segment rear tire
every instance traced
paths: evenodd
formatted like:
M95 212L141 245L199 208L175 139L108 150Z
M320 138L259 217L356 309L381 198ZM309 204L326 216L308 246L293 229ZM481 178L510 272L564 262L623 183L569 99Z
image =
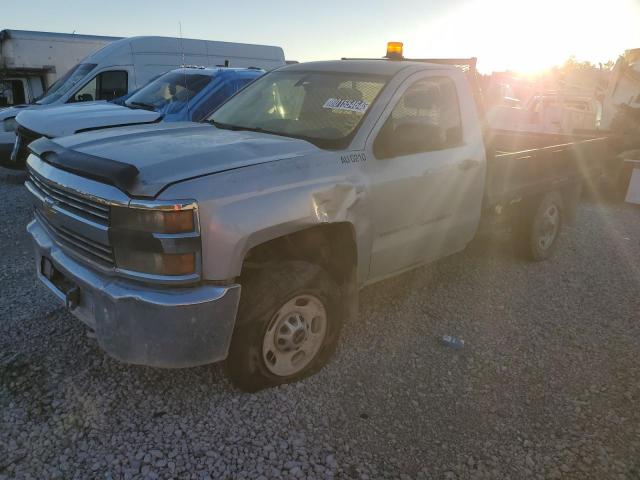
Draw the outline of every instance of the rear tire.
M560 235L565 219L564 203L561 195L556 192L548 192L538 202L534 202L521 208L517 213L514 223L514 238L516 250L521 257L534 261L540 261L550 258L557 248Z
M297 381L317 372L325 365L336 348L342 323L341 295L339 287L324 269L316 265L302 261L286 261L276 266L263 268L249 273L243 281L239 312L226 364L227 373L232 382L242 390L252 392L278 385Z

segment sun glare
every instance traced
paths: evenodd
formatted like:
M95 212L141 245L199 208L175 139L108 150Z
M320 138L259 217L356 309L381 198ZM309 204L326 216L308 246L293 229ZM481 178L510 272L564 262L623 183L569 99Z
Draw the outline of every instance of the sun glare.
M512 70L527 74L533 74L562 63L571 56L596 63L615 59L626 49L640 47L640 3L635 0L609 0L604 8L602 2L574 0L531 0L518 2L503 0L472 0L461 4L444 15L428 22L419 30L405 37L406 53L408 57L453 56L475 56L479 58L479 69L484 72L504 70ZM397 32L400 39L403 33Z

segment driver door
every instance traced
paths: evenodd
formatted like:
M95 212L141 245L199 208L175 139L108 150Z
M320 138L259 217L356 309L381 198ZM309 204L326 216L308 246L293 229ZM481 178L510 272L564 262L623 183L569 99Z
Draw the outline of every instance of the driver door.
M484 185L485 155L479 135L479 124L472 99L464 77L448 76L444 74L420 73L409 78L397 92L368 139L367 151L374 160L369 163L371 184L370 193L374 236L369 279L373 280L430 260L436 259L462 249L473 238L479 219ZM465 92L466 109L459 101L459 90ZM464 125L471 125L476 128L466 130Z

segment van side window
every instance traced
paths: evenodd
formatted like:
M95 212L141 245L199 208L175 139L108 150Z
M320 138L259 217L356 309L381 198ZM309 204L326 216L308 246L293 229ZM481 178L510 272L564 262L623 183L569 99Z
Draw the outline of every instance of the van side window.
M392 111L374 142L374 153L379 158L388 158L444 149L459 146L462 142L462 128L458 98L455 85L451 79L446 77L434 77L416 82L406 90Z
M68 102L80 102L98 100L112 100L126 94L128 89L128 75L127 71L106 71L97 75L80 89Z

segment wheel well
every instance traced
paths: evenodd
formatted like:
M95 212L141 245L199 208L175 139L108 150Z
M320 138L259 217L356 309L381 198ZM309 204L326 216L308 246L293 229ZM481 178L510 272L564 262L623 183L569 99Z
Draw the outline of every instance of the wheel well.
M357 263L357 249L354 230L351 224L344 222L316 226L273 239L250 249L247 253L243 263L241 277L249 275L251 270L267 267L275 262L290 260L304 260L322 266L334 279L337 283L342 285L351 279L354 274Z

